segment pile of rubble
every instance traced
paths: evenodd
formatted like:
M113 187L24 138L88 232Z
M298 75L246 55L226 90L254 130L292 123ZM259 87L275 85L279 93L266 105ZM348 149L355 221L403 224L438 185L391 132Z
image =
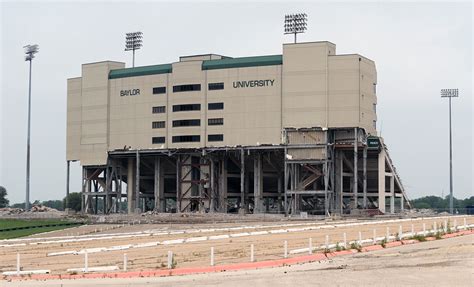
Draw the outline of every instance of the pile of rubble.
M13 215L20 214L24 212L24 210L20 208L11 208L8 207L4 208L0 208L0 216L9 215Z
M33 205L30 210L29 212L36 213L60 213L62 212L56 209L41 205ZM15 208L7 207L5 208L0 208L0 216L11 215L16 215L23 214L27 211L21 208Z
M33 212L60 212L59 210L45 206L41 205L33 205L30 211Z

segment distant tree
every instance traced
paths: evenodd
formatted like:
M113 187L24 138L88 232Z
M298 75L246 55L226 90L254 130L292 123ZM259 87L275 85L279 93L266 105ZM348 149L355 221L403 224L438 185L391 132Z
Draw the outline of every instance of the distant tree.
M25 203L24 202L22 203L16 203L11 205L10 207L15 208L22 208L22 210L25 206Z
M444 199L440 197L434 196L425 196L427 197L422 197L411 201L412 205L416 208L423 209L432 209L438 211L449 211L449 204L450 200L448 195ZM467 206L471 206L474 205L474 196L465 199L461 199L453 198L453 208L459 212L464 213Z
M0 187L0 208L7 207L9 204L9 200L7 198L7 191L5 187L1 186Z
M72 210L79 211L81 211L81 194L79 193L70 193L67 198L68 200L68 204L66 207L66 196L63 200L63 206Z
M43 201L40 203L44 206L56 209L61 211L64 210L64 205L63 201L59 200L46 200L48 201Z

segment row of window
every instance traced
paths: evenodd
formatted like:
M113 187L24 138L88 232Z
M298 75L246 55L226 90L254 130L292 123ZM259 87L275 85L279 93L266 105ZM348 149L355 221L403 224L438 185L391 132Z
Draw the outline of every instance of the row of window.
M199 104L183 104L179 105L173 105L173 112L190 111L200 111L201 109L201 105ZM220 102L222 103L209 103L208 106L208 110L220 110L224 109L224 103ZM165 113L166 111L166 107L164 106L157 106L152 108L152 113L156 114L157 113Z
M172 122L172 126L175 127L183 127L196 126L200 126L200 119L187 119L185 120L175 120ZM223 125L224 123L224 119L222 118L211 118L209 119L208 120L208 125L213 126L219 125ZM156 121L152 122L152 128L155 129L165 128L165 121Z
M200 142L200 135L181 135L179 136L172 136L172 142L175 143L197 142ZM212 142L221 141L224 139L223 134L211 134L209 135L208 136L208 142ZM165 137L159 136L161 137L152 137L152 143L155 144L164 144L165 142Z
M199 84L188 84L184 85L179 85L173 86L173 92L179 92L196 91L200 91L201 89L201 85ZM225 83L222 82L218 83L209 83L208 86L208 90L220 90L224 89L224 84ZM164 87L154 87L152 90L153 94L165 94L166 92L166 87L162 86Z

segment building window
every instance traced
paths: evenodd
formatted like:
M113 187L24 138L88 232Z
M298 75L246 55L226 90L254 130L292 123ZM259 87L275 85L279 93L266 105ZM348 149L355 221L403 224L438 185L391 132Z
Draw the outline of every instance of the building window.
M200 142L200 136L198 135L182 135L180 136L173 136L172 138L172 142L175 143L193 142Z
M212 134L208 135L208 141L210 142L223 141L223 134Z
M208 110L220 110L224 109L224 103L209 103L208 106Z
M200 109L200 104L184 104L182 105L173 105L173 112L190 111L199 111Z
M156 121L152 122L152 128L154 129L165 128L165 121Z
M200 126L200 120L198 119L188 119L186 120L174 120L173 123L173 127L181 127L196 126Z
M166 111L166 107L164 106L157 106L152 108L152 113L156 114L157 113L165 113Z
M208 120L208 125L223 125L224 123L224 119L222 118L211 118L209 119Z
M173 86L173 92L181 92L196 91L200 91L201 89L201 85L199 84L189 84L185 85L179 85Z
M166 92L166 87L154 87L153 90L153 94L165 94Z
M376 104L374 103L373 106L373 110L375 114L376 112Z
M222 82L220 83L209 83L208 86L208 90L220 90L224 89L224 83Z
M373 86L373 91L375 95L376 93L376 83L374 83Z
M373 128L376 129L376 122L377 121L373 120Z
M165 137L152 137L152 144L161 144L165 143Z

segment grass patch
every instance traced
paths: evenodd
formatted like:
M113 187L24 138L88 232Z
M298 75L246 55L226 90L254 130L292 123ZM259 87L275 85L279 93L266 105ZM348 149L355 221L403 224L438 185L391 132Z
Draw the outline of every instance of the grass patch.
M340 245L338 241L336 244L336 251L340 251L345 250L345 247Z
M63 229L72 227L76 225L71 221L56 219L0 219L0 239L9 239L27 236L34 234ZM11 229L14 228L23 228L25 229L9 230L4 229ZM60 225L61 224L71 224L75 225ZM46 226L48 225L57 225L59 226ZM81 225L81 223L77 223L77 225Z
M385 237L381 242L381 244L379 244L383 247L381 248L386 248L387 240Z
M362 246L359 244L355 242L352 242L350 248L350 249L354 249L358 251L359 252L363 251L362 250Z
M410 238L418 241L421 242L422 242L426 241L426 237L423 235L415 235Z

